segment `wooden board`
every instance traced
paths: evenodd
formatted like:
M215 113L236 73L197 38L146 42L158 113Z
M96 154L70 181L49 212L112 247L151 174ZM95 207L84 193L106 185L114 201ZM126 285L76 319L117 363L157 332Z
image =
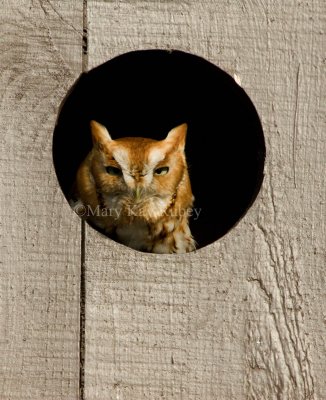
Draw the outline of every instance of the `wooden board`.
M215 399L326 399L325 300L325 135L325 82L322 78L325 18L325 5L321 0L280 2L178 1L144 1L88 1L88 68L93 67L121 53L138 49L157 48L185 50L204 57L220 66L236 78L251 97L262 119L268 151L263 189L254 205L239 225L221 240L195 253L182 256L163 256L138 253L108 240L90 228L86 227L86 307L85 399Z
M83 16L82 4L77 1L23 1L6 0L1 2L0 29L0 62L1 190L0 216L1 224L0 315L0 400L42 400L70 400L79 398L79 291L80 249L80 221L71 211L59 188L52 163L52 135L59 106L67 91L81 71L81 51Z
M0 216L1 238L0 299L0 400L41 399L66 400L221 399L326 399L326 328L324 306L326 300L325 263L325 105L324 52L326 12L323 0L281 2L261 1L236 2L207 0L163 1L52 1L2 0L0 20L0 61L1 191ZM119 54L132 50L150 48L179 49L205 57L234 76L251 97L262 119L267 145L266 177L258 199L240 224L221 240L192 254L182 256L142 254L114 243L88 227L84 234L78 217L70 210L57 183L52 164L52 134L60 102L82 70L93 67ZM80 289L82 293L81 311L85 313L85 322L80 333ZM83 38L83 28L88 27L88 44ZM79 367L80 355L84 368ZM79 269L84 262L85 271Z

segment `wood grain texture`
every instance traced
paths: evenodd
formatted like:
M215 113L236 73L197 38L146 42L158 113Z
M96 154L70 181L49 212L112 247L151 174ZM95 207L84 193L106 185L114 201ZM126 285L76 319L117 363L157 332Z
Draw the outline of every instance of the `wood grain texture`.
M68 89L81 71L82 6L76 1L26 1L2 0L0 20L0 101L1 193L0 214L1 224L0 317L0 400L77 399L79 390L79 280L80 258L80 223L65 201L56 179L52 163L52 135L59 106Z
M254 101L263 122L268 152L264 186L254 206L235 229L217 243L186 256L163 256L138 253L108 240L91 229L86 229L85 267L86 289L84 398L89 399L322 399L326 398L325 371L326 367L325 278L325 103L324 54L325 4L321 1L276 3L269 1L230 2L226 1L89 1L87 11L78 1L20 1L2 1L1 24L0 96L1 129L1 194L0 349L2 357L0 368L0 399L73 399L79 397L79 270L81 258L80 223L67 206L54 176L51 155L52 134L59 103L82 69L82 24L87 18L89 26L88 63L89 68L126 51L150 48L180 49L200 55L222 67L239 81Z
M200 1L88 1L89 45L88 49L89 69L121 53L136 49L159 48L185 50L204 57L236 76L252 99L262 119L268 150L263 189L254 205L239 225L220 241L194 253L182 256L162 256L141 254L116 244L87 227L86 242L86 333L85 396L86 400L105 399L285 399L326 399L325 298L325 134L325 80L321 77L325 63L324 54L325 4L320 0L301 2L291 0L286 2L256 1L238 2L204 0Z

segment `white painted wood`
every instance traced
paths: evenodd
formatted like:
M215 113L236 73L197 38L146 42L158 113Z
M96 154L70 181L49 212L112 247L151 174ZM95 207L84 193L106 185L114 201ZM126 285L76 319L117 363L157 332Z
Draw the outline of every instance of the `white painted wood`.
M1 198L0 209L1 231L0 307L0 400L64 400L78 399L79 389L79 281L80 259L80 222L70 209L62 194L56 179L52 162L52 135L60 102L81 71L82 4L77 1L28 1L2 0L0 18L0 96Z
M88 1L89 47L89 69L123 52L138 49L155 48L180 49L203 56L236 76L252 99L262 119L267 145L266 178L261 192L253 207L239 225L220 241L195 253L182 256L165 256L141 254L116 244L87 227L86 242L86 340L85 395L86 400L106 399L238 399L326 399L325 290L325 79L321 79L325 61L325 4L322 0L277 2L259 1L236 2L207 0L197 1L93 1Z

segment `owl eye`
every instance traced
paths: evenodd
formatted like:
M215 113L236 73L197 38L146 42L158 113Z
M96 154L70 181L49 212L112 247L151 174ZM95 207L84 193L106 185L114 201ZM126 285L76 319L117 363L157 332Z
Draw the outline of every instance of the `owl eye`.
M115 167L111 166L107 166L106 168L106 172L110 175L115 176L121 176L122 174L122 172L120 168Z
M155 175L159 175L161 176L167 174L169 170L169 167L165 166L166 167L162 167L158 168L154 171Z

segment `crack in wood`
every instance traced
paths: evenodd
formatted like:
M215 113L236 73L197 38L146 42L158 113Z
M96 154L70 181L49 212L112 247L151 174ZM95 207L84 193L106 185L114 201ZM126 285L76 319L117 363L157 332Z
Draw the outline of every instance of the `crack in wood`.
M307 345L302 336L302 315L301 306L302 296L299 289L299 276L296 266L297 255L294 249L294 242L278 235L274 232L258 227L262 234L265 247L262 252L266 251L267 259L271 261L271 265L256 262L256 274L249 277L247 281L257 283L257 286L262 293L268 312L263 323L259 321L251 323L248 334L251 344L249 366L253 369L262 363L266 366L265 373L265 379L273 382L273 390L277 391L277 397L286 395L291 399L303 393L306 399L314 399L314 381L311 369ZM248 379L249 391L265 390L255 379L262 379L249 374ZM267 347L268 336L275 334L271 344ZM254 339L258 334L260 339ZM268 355L264 351L268 348ZM288 370L285 374L284 366ZM253 295L257 299L254 291ZM265 347L261 347L265 342Z

